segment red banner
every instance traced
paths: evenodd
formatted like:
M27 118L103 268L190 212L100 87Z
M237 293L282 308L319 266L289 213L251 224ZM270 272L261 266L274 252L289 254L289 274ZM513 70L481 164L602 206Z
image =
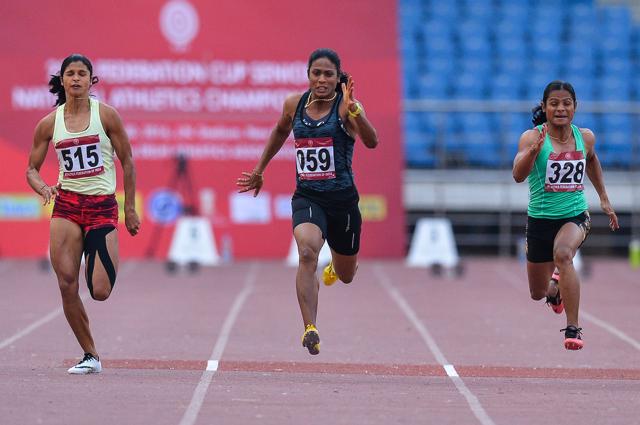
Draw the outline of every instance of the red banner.
M402 158L399 122L399 71L396 22L396 2L328 0L319 5L288 0L276 2L244 1L147 0L143 1L77 2L77 9L50 2L4 2L0 7L0 37L7 42L0 45L0 63L4 72L0 85L0 154L4 162L0 187L0 257L37 257L46 254L50 209L42 208L40 199L30 190L24 177L36 122L53 109L54 97L47 90L49 75L58 72L63 58L72 53L82 53L92 60L95 75L101 80L92 91L97 98L119 110L132 144L137 172L137 202L142 220L141 233L133 239L120 227L121 252L123 256L165 258L177 218L184 207L210 219L218 247L223 240L236 258L285 258L292 240L290 199L295 186L295 152L292 135L265 171L265 186L258 197L237 194L235 182L241 172L252 170L281 111L286 94L307 90L306 62L310 53L318 47L331 47L340 54L343 69L354 76L356 97L362 102L381 142L376 150L368 150L357 140L353 164L364 218L361 255L371 257L398 257L404 254L405 232L401 194ZM52 147L41 173L49 185L56 182L58 164ZM118 192L122 192L122 170L117 162Z

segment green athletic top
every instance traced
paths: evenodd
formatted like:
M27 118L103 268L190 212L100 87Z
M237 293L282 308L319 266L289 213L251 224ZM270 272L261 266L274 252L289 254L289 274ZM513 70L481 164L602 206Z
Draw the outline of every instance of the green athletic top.
M529 195L528 216L536 218L560 219L576 216L588 209L584 191L584 180L586 172L586 153L582 136L578 127L571 125L576 143L575 151L555 154L548 133L545 137L542 148L535 161L534 166L528 177L529 189ZM542 132L542 126L536 126L538 131Z

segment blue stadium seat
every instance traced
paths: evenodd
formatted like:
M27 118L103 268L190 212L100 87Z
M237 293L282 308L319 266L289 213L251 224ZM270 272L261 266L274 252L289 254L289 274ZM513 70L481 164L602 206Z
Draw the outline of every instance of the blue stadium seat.
M623 168L628 167L631 163L631 158L633 154L632 124L632 120L630 116L626 114L604 114L602 118L602 125L603 129L601 133L597 135L597 150L603 157L607 165L618 166Z
M509 59L522 59L528 56L529 50L528 44L527 44L522 34L515 34L514 35L500 36L496 39L495 48L495 53L502 59L506 58Z
M632 70L630 61L626 58L615 59L611 58L601 62L603 77L608 77L622 79L629 79L631 75Z
M484 21L489 21L493 20L496 12L492 0L467 0L461 2L461 9L467 18L483 20Z
M492 72L492 61L490 57L486 57L482 58L478 57L464 57L464 55L456 72L467 73L472 73L483 76L490 79Z
M594 83L595 79L590 77L586 77L582 75L570 75L568 74L563 77L563 79L571 84L575 90L577 102L579 103L582 101L591 101L596 99L595 87Z
M424 67L421 72L427 72L444 77L448 80L450 75L457 69L458 65L457 60L453 57L449 58L436 56L428 56L426 58Z
M529 62L527 58L518 59L514 58L500 58L496 64L496 68L500 70L501 72L514 75L523 78L528 75L528 70Z
M435 163L435 132L429 128L427 121L424 120L424 114L419 112L407 112L404 116L404 137L405 155L408 165L414 167L432 167Z
M453 90L453 96L458 99L475 99L479 100L485 98L485 76L471 73L464 74L461 74L454 76L452 88Z
M453 1L434 1L429 4L426 11L428 13L431 20L440 20L454 22L459 19L460 11L457 2Z
M522 81L520 77L512 73L501 73L494 76L489 86L489 95L492 100L514 100L522 98Z
M611 132L622 131L631 134L632 126L632 117L628 114L609 113L602 116L602 127L605 132Z
M489 59L491 54L492 50L490 43L487 37L480 36L476 37L470 36L459 40L460 52L462 58Z
M500 9L500 16L499 20L507 22L511 22L516 25L521 26L526 28L528 22L529 16L531 10L529 2L519 1L513 1L509 2L503 3Z
M449 89L448 74L443 74L427 73L422 75L418 79L418 85L420 96L421 98L430 99L444 99L449 97Z
M598 80L600 86L597 88L600 100L613 101L628 101L631 97L631 85L629 80L620 78L613 76L608 76Z
M598 115L593 113L583 112L580 109L580 104L578 104L578 109L574 117L572 124L580 128L587 128L591 130L596 136L596 138L599 138L600 132L600 121Z

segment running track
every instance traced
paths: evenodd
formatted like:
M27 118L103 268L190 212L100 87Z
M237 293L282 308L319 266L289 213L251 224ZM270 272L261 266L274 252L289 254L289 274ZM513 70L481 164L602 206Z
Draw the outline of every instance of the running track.
M466 274L460 279L435 278L423 269L408 269L400 262L363 262L353 284L321 287L318 326L322 341L321 354L312 357L299 345L302 326L294 289L295 270L277 262L249 262L204 269L199 274L166 275L160 263L130 262L122 264L116 289L107 303L85 301L103 363L103 374L88 376L69 376L65 370L82 355L60 309L59 295L53 274L41 271L36 262L0 260L0 424L306 424L632 424L640 422L640 270L633 271L622 261L593 261L591 276L583 281L581 324L584 328L585 350L570 353L562 347L564 318L553 314L543 303L530 301L522 263L492 259L466 260Z

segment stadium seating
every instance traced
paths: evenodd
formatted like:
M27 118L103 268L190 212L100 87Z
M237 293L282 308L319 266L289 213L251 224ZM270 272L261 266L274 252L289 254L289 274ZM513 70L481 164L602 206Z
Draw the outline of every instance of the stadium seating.
M575 123L596 132L601 160L606 167L625 169L635 164L640 165L640 147L632 135L637 126L637 115L621 114L628 102L640 102L640 24L634 21L630 8L623 4L606 4L592 0L566 0L560 3L552 0L399 0L403 88L405 98L441 101L443 108L432 107L422 112L407 112L404 123L407 166L422 168L449 166L496 168L509 167L521 133L531 126L528 102L533 106L541 100L545 84L557 78L574 84L578 101ZM446 109L461 101L490 101L521 105L517 111L496 112L495 107L483 112L465 112L462 108ZM608 104L616 106L612 111L606 109ZM593 105L600 105L595 113Z

